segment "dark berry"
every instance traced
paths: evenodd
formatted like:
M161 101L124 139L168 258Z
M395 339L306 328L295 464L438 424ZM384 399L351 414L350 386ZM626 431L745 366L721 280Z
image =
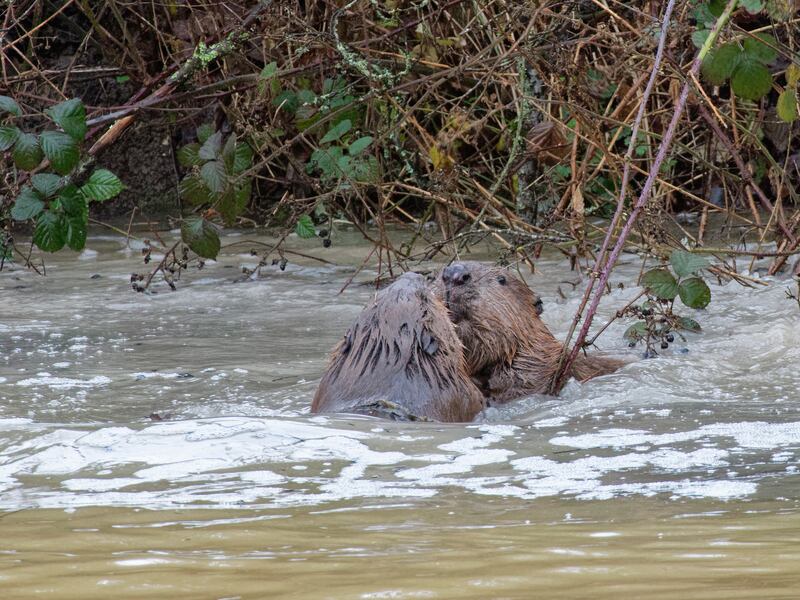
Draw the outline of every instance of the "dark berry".
M674 335L670 334L669 333L666 337L666 341L672 343L674 340Z
M323 238L327 238L328 236L328 230L326 229L320 229L318 233L319 237Z
M652 314L652 310L646 308L641 310L641 314L644 316L648 316Z
M663 349L667 349L669 346L669 344L665 341L661 343L661 348Z
M632 341L633 342L629 342L628 346L631 348L635 347L636 346L636 342Z
M323 241L323 245L325 248L329 248L331 246L332 242L330 238L325 238Z

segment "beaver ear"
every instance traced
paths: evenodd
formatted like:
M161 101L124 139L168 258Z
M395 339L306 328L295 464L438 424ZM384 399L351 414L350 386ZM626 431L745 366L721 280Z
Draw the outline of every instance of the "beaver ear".
M537 315L541 315L543 312L543 302L541 298L538 294L534 294L533 296L534 300L534 304L533 304L535 311Z
M427 330L423 330L420 337L420 341L423 349L426 353L430 355L434 355L438 351L439 347L438 340L431 335Z

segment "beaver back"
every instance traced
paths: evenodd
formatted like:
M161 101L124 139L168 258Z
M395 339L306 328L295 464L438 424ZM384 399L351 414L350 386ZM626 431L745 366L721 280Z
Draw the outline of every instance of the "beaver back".
M382 414L382 407L402 418L424 418L452 422L470 421L483 407L483 397L467 375L462 346L443 304L426 286L424 278L415 274L406 274L377 294L374 300L358 317L345 336L333 350L328 368L322 379L312 404L312 412L347 412Z

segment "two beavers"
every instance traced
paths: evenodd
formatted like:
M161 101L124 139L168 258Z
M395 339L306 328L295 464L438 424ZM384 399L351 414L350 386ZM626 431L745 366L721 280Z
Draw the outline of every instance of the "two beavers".
M406 273L377 294L373 302L360 314L343 339L333 350L328 368L322 379L312 404L311 412L348 412L408 420L428 419L449 422L469 422L484 408L484 397L469 377L462 346L445 307L421 275Z
M313 400L311 412L350 412L408 420L427 419L450 422L470 422L488 401L503 403L528 394L547 393L556 372L563 348L540 319L543 303L525 284L506 270L473 262L459 262L444 268L429 286L421 275L407 273L376 295L375 300L359 316L344 338L333 350L329 365ZM574 363L570 374L581 381L612 372L624 364L618 360L580 355Z
M541 301L525 283L504 269L475 262L458 262L444 268L434 284L434 288L449 310L465 352L468 369L473 379L479 382L485 395L493 402L504 402L530 394L547 393L558 368L563 346L552 334L539 317L542 311ZM572 366L570 375L581 381L613 372L623 365L622 361L604 357L579 355Z

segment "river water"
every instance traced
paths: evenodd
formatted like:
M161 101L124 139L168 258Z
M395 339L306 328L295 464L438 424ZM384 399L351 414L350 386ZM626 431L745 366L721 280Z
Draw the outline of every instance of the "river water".
M581 385L571 381L560 398L533 397L485 414L473 425L398 423L351 416L310 416L307 410L330 349L371 296L374 262L342 294L338 293L368 252L356 234L340 233L328 251L318 241L291 240L289 248L326 258L335 266L292 256L284 271L270 264L254 281L240 282L242 266L254 266L247 234L229 233L220 260L185 274L175 293L159 283L151 295L130 291L130 272L142 270L139 242L97 233L79 256L66 251L47 258L46 278L15 267L0 272L0 598L449 598L800 598L800 310L786 295L790 280L760 277L767 284L750 290L734 283L712 284L712 303L706 312L683 311L703 324L703 334L691 334L655 359L644 359L621 340L626 323L612 323L597 345L633 359L621 372ZM541 259L528 281L545 299L544 321L563 338L583 289L563 260ZM614 292L601 304L598 325L635 294L640 260L628 256L612 278Z

